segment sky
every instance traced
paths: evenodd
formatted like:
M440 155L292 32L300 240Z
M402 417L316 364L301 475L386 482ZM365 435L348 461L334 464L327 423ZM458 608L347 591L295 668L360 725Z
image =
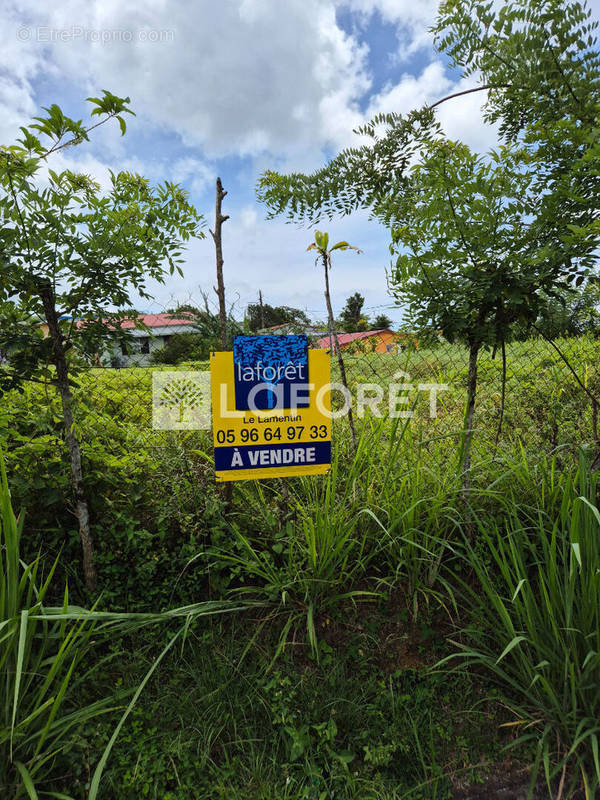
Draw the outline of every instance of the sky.
M265 208L256 200L255 183L264 170L313 172L341 149L358 141L352 130L380 111L405 112L471 85L460 78L434 50L428 30L435 20L437 3L432 0L157 0L133 4L117 0L3 0L0 31L0 144L11 144L40 108L57 102L67 115L86 121L91 108L84 100L105 90L129 98L136 117L127 117L128 131L122 138L117 124L102 126L86 144L54 156L53 169L71 168L87 173L106 187L109 169L139 171L154 182L173 179L190 191L190 199L207 220L206 239L191 242L185 254L184 275L153 287L154 300L137 304L140 311L159 311L178 302L199 301L204 290L215 304L215 251L208 230L214 219L215 177L220 176L227 192L223 211L231 216L223 227L224 269L228 301L240 318L247 303L256 302L259 288L266 303L303 308L314 320L326 318L321 275L307 249L314 233L309 229L266 218ZM334 312L339 313L347 296L359 290L370 316L384 311L396 324L402 318L387 290L386 271L390 266L389 232L362 212L321 224L333 240L345 239L364 252L338 252L331 273ZM438 113L447 133L483 152L496 144L495 130L482 122L479 93L440 106ZM600 17L600 0L590 3L595 17Z

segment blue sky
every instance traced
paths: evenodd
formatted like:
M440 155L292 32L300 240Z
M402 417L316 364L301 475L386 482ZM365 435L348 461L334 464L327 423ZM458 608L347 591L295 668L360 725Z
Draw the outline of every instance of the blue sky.
M117 127L100 129L92 142L58 157L52 168L76 167L106 184L108 168L137 170L154 181L177 180L190 191L192 201L212 226L215 178L219 174L228 193L224 210L232 217L224 226L225 275L229 298L240 315L261 289L266 302L302 307L314 318L325 318L321 275L306 249L313 233L278 220L266 222L264 209L255 199L256 179L266 169L305 171L319 167L339 149L356 141L351 129L380 111L407 111L467 85L434 53L428 29L435 19L436 3L432 0L192 0L152 0L134 5L118 0L68 0L51 5L45 0L4 0L0 36L3 56L0 72L0 143L9 144L40 106L56 102L70 115L84 119L88 113L84 99L105 89L130 98L137 117L130 119L127 135L121 138ZM364 250L362 254L340 253L334 262L331 279L335 310L339 312L347 295L360 290L371 314L384 310L397 322L402 314L388 307L392 302L386 290L386 269L390 261L387 232L363 213L322 224L334 239L345 239ZM177 301L199 300L202 289L214 296L214 253L210 236L189 246L183 276L154 289L155 302L140 304L140 310L157 311ZM479 95L475 95L441 107L439 114L448 134L482 151L495 145L495 131L482 124ZM592 9L598 18L600 0L593 0Z

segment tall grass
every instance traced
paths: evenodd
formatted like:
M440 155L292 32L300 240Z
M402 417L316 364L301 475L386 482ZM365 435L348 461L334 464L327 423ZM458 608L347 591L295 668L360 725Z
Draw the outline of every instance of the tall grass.
M458 533L464 512L460 501L461 478L456 459L447 455L453 441L443 436L432 441L423 439L421 431L415 433L408 429L403 434L404 441L395 463L387 466L388 471L375 501L365 510L377 522L383 574L379 584L389 589L402 586L414 621L422 608L435 596L443 605L451 595L442 574L445 563L452 554L449 546Z
M220 564L229 564L254 584L235 587L233 593L263 597L276 606L277 612L285 619L280 644L282 649L291 630L303 625L312 653L318 656L315 618L350 598L375 598L376 592L358 586L367 573L368 567L382 547L373 518L364 512L366 506L379 497L388 480L398 455L406 425L400 429L400 420L395 420L390 429L385 420L367 419L362 426L355 451L347 452L349 443L343 439L335 446L330 472L321 479L299 478L293 485L286 500L295 521L287 523L275 541L257 541L246 535L235 524L230 527L236 543L235 553L231 548L212 551L214 560ZM260 511L254 495L263 496L260 485L242 491L247 495L246 505Z
M62 606L50 606L44 604L59 559L54 562L45 579L40 579L40 557L28 565L22 561L20 551L23 517L17 518L13 511L4 462L0 453L0 797L15 800L24 796L34 800L42 796L69 799L68 795L51 789L57 763L70 746L77 731L90 719L122 707L124 695L107 697L91 702L80 702L81 693L90 695L96 668L106 664L94 650L100 641L137 630L146 624L181 619L185 622L171 637L134 693L100 758L91 783L89 798L95 800L106 761L120 731L146 683L163 658L178 640L184 640L192 620L201 616L235 610L233 605L224 603L201 603L158 614L122 614L83 609L69 604L68 588L64 590Z
M17 520L11 505L4 463L0 456L0 680L2 687L0 707L0 794L4 797L18 798L22 796L37 797L35 784L49 775L59 755L69 743L69 736L74 727L109 709L109 701L102 701L74 710L70 703L69 691L75 682L77 668L89 651L94 625L81 609L81 615L73 614L68 604L68 592L65 588L63 606L59 608L44 608L44 602L56 565L56 561L44 581L38 585L39 558L29 565L23 565L20 560L20 542L24 519Z
M505 500L503 518L487 515L478 517L478 542L465 541L462 557L475 576L474 583L457 577L459 600L473 620L455 643L458 651L442 663L459 659L461 668L469 665L483 668L497 684L502 702L514 713L513 728L519 733L512 746L530 745L535 753L530 792L542 768L549 788L559 798L579 787L591 798L600 785L600 513L597 508L598 476L591 471L587 456L582 452L576 477L566 481L563 499L557 515L547 514L541 507L525 507L514 494Z

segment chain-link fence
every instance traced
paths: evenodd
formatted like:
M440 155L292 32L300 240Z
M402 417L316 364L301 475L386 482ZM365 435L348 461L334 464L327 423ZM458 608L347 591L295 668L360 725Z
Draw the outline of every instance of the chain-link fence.
M75 415L84 448L92 448L95 435L101 432L104 444L115 457L133 457L143 449L159 458L165 442L176 439L185 446L209 454L212 446L210 430L194 431L193 425L178 431L153 428L153 374L157 371L207 372L210 352L218 347L218 331L210 328L217 318L205 296L170 309L156 309L139 317L142 328L130 321L123 323L129 342L114 342L84 365L79 363L75 379ZM517 442L538 454L598 443L596 398L600 398L600 341L589 335L548 341L538 336L506 344L505 353L481 349L478 360L473 446L482 458L491 457ZM445 438L455 446L464 434L469 362L467 346L446 342L442 336L427 337L382 330L350 334L340 331L337 337L347 377L357 429L374 416L399 417L420 434L420 442ZM16 449L34 438L58 432L61 414L59 398L52 387L35 385L23 394L12 393L4 398L4 413L10 424L11 418L22 421L8 429L9 446ZM310 347L336 349L325 325L302 326L285 324L258 331L262 334L306 333ZM348 421L343 416L334 421L334 438L345 436ZM250 332L231 315L230 335ZM331 359L333 383L341 379L335 351Z

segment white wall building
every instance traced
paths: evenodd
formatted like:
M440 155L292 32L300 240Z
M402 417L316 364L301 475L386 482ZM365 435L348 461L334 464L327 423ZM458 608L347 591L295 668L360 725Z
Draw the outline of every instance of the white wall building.
M163 313L139 315L138 319L150 330L137 329L133 320L124 320L121 324L121 328L128 331L133 339L133 352L129 352L125 345L114 350L109 356L113 364L124 367L131 366L148 366L151 362L151 355L154 351L164 347L172 335L187 332L194 332L194 320L182 314L178 316Z

